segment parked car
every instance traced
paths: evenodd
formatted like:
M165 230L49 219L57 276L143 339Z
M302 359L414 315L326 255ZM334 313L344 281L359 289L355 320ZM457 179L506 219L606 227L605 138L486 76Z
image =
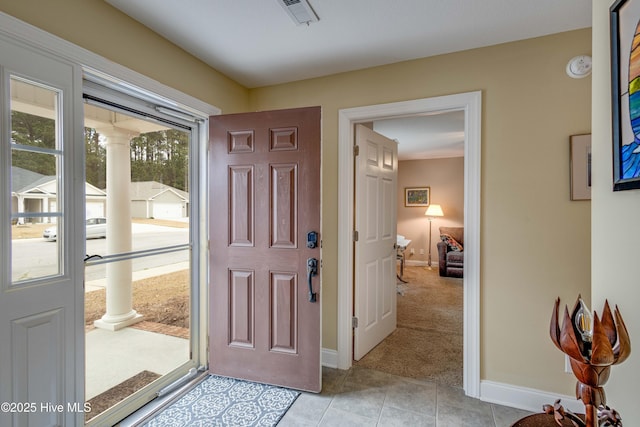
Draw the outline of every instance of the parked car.
M99 238L106 238L106 218L99 217L101 218L90 218L86 220L86 239ZM43 238L49 241L53 241L57 240L57 226L46 228L43 233Z

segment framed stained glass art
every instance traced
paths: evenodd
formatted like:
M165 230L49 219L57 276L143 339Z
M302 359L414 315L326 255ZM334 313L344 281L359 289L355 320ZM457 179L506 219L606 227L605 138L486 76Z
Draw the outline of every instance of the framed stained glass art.
M612 98L613 160L613 191L640 189L640 0L617 0L610 7Z

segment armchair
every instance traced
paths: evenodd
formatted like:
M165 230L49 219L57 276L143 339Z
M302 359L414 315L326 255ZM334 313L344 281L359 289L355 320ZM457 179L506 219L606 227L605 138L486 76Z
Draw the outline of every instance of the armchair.
M456 277L463 278L464 256L463 246L464 244L464 227L439 227L441 241L437 243L437 247L439 259L439 275L443 277Z

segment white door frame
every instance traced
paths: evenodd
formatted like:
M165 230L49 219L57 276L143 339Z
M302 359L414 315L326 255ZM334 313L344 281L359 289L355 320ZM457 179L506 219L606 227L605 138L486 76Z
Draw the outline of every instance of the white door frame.
M472 92L393 103L350 108L339 110L339 135L338 158L339 175L338 214L338 319L337 365L338 369L348 369L352 365L353 349L352 334L353 298L353 246L352 238L354 226L354 124L402 116L430 114L451 111L465 111L464 176L464 227L465 239L464 291L463 386L467 396L480 397L480 225L481 157L481 91Z

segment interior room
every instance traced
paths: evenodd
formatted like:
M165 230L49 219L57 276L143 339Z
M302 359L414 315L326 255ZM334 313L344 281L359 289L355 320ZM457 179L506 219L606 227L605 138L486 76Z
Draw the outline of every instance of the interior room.
M242 370L251 382L256 371L305 383L295 388L303 390L280 423L294 425L305 414L310 425L334 425L348 417L365 426L418 419L432 426L471 420L487 426L508 425L560 398L564 407L579 414L585 407L575 396L576 378L548 332L556 298L570 310L579 295L600 317L606 300L622 314L632 343L640 334L634 236L640 231L632 217L638 209L637 189L614 189L617 128L611 117L617 106L613 94L611 7L615 5L638 21L637 0L587 0L524 2L409 1L412 9L392 10L389 2L339 2L308 0L320 20L296 25L278 2L256 1L252 7L216 2L174 10L170 1L70 0L55 2L0 0L0 70L2 102L0 128L0 339L8 344L0 347L0 402L24 401L71 404L71 411L24 414L0 412L0 425L84 425L87 370L97 358L88 361L85 309L85 257L93 246L136 241L131 212L107 213L107 239L86 239L86 218L109 193L108 186L90 184L86 143L85 106L97 101L188 135L187 187L165 194L156 201L166 213L183 208L189 215L188 227L180 230L180 250L186 254L189 320L176 362L127 400L100 414L87 425L114 425L132 414L147 416L162 399L235 358L219 350L230 342L238 355L262 339L270 348L264 355L284 358L308 350L303 367ZM444 216L432 218L432 265L436 260L439 226L464 227L463 376L460 388L420 383L354 366L353 331L367 327L354 320L354 125L427 110L463 111L465 120L464 201L453 200L431 179L412 181L406 188L432 188L431 201L442 206ZM230 151L248 157L253 145L239 116L292 109L305 116L313 144L304 161L313 176L296 175L289 166L258 174L226 158ZM246 212L250 212L250 176L272 177L283 184L278 213L290 213L293 177L309 180L310 222L293 228L290 214L272 242L261 233L270 227L266 190L252 189L265 214L244 215L260 225L230 227L227 211L230 187ZM277 301L298 301L313 334L290 334L295 315L247 324L253 270L271 279ZM640 418L634 390L640 379L640 357L635 352L613 368L605 386L607 401L626 421ZM131 305L128 294L140 277L134 260L122 283L98 316L115 329L111 337L135 332L132 320L150 321L150 313ZM398 208L397 233L411 240L406 257L407 268L424 268L429 255L426 207L412 207L416 219L405 218ZM258 237L283 252L294 246L300 251L294 273L276 258L271 271L220 263L219 251L238 263L262 258L248 254ZM571 138L591 134L590 198L573 198ZM31 140L13 129L12 115L28 108L48 121L49 138ZM282 122L260 129L275 129L275 163L294 164L285 152L297 144L291 124ZM215 294L222 279L228 281L245 308L209 322L230 294ZM56 240L46 241L41 231L26 244L17 233L34 229L41 221L57 227ZM127 148L144 130L127 130L101 142ZM47 159L52 171L32 170L17 161L23 155ZM577 76L568 64L574 57L590 58L589 73ZM116 188L132 192L132 174L114 174ZM230 319L237 322L231 339L211 331ZM125 246L114 249L114 263L135 254ZM192 28L205 38L193 45L184 31ZM392 29L381 41L369 30L373 27ZM258 329L276 323L283 327L274 335ZM225 159L233 173L220 173L219 159ZM46 255L54 261L43 269L36 261ZM112 165L136 156L125 150ZM25 176L36 186L13 187ZM146 216L130 196L132 213ZM92 259L86 269L101 268L100 259ZM395 293L396 254L393 258L393 287ZM56 176L57 192L46 186ZM31 242L48 251L26 249ZM119 228L109 215L125 220ZM23 195L39 202L19 203ZM219 185L232 178L238 186ZM611 250L611 236L616 236L616 250ZM312 45L319 38L329 45Z

